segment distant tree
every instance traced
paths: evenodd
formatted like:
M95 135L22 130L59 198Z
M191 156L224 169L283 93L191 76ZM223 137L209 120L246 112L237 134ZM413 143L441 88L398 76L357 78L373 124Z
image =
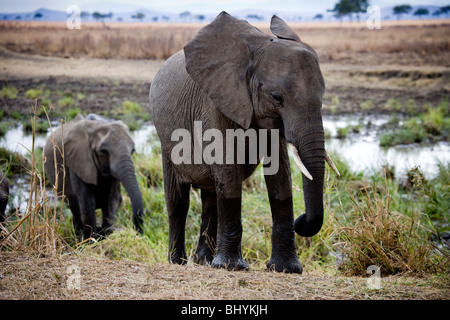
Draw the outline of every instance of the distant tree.
M396 15L397 15L397 20L400 20L401 15L409 13L412 9L413 8L409 5L398 5L400 6L395 6L393 9L393 14Z
M38 12L34 15L34 19L42 18L43 17L42 13Z
M92 16L95 20L99 20L103 21L105 18L109 18L111 20L113 16L113 13L111 12L107 14L103 14L98 12L94 12L92 15Z
M263 17L259 16L256 14L250 14L245 17L247 19L261 20L263 20Z
M20 15L16 16L15 20L16 19L17 20L21 20L21 16Z
M82 18L86 18L90 16L90 13L85 11L83 11L80 13L80 17Z
M201 14L197 15L194 17L199 20L201 23L205 18L205 16Z
M417 9L414 13L414 15L419 16L420 19L423 15L427 15L429 14L429 10L424 8L421 8Z
M142 21L142 20L145 16L146 15L140 12L136 13L138 14L132 16L133 19L137 19L141 21Z
M323 19L323 14L319 14L321 13L317 14L316 14L313 19L316 20L317 19L321 19L319 20Z
M438 17L443 13L439 10L435 10L432 15L436 17Z
M368 7L369 7L369 1L367 0L350 0L351 3L353 8L352 9L352 10L355 14L356 12L357 20L360 21L360 17L359 14L362 13L366 12Z
M180 13L179 17L182 19L187 19L191 17L191 13L189 11L185 11L181 13Z
M440 7L440 12L446 15L447 18L448 16L449 11L450 13L450 5L446 6Z
M102 18L102 14L98 12L94 12L92 15L95 20L100 20Z
M351 21L352 17L353 9L354 7L352 3L352 0L341 0L337 3L336 3L334 8L330 10L327 11L331 12L335 12L335 17L340 19L342 23L343 16L349 15Z

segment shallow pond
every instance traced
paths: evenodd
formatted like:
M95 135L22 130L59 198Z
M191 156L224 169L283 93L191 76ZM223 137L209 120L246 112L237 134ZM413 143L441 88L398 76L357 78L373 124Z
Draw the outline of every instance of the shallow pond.
M448 165L450 161L450 142L441 142L431 145L424 144L402 145L386 148L380 147L379 136L381 126L389 122L390 117L386 115L364 116L357 114L351 115L325 116L323 119L325 130L329 132L331 137L326 140L326 147L329 152L339 154L354 172L363 171L368 174L380 171L386 164L395 169L395 177L402 179L406 176L407 171L414 167L418 166L427 179L434 178L439 172L439 164ZM23 155L29 154L32 143L32 135L24 132L21 123L19 125L8 130L5 136L0 138L0 146ZM158 139L154 137L155 129L152 124L148 123L132 133L137 153L150 154L153 146L151 142ZM337 128L344 128L350 125L360 125L359 133L351 133L344 139L337 138ZM46 134L36 135L35 148L43 148L46 141ZM54 128L59 124L55 123ZM149 139L150 135L154 138Z
M323 120L325 129L330 132L331 138L326 140L326 149L340 155L354 172L362 171L369 174L382 170L383 167L388 166L394 169L395 175L398 179L404 179L408 171L415 167L419 167L420 171L424 173L425 178L430 179L435 178L439 173L439 164L447 166L450 162L450 142L441 142L434 144L418 144L400 145L386 148L380 146L380 128L388 123L390 119L389 115L366 116L357 115L351 116L326 116ZM337 138L337 132L338 128L344 128L350 126L360 126L359 133L351 133L344 139Z

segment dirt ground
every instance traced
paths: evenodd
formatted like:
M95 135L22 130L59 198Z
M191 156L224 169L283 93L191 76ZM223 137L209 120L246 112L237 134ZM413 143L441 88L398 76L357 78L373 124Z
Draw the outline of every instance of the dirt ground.
M7 85L16 87L19 91L16 99L0 98L0 105L8 110L19 110L23 114L30 113L32 103L24 96L27 89L44 87L52 92L60 91L81 92L86 97L78 107L87 113L92 112L99 113L113 109L126 98L139 103L144 107L148 106L148 93L152 80L163 63L158 60L143 60L71 58L46 57L16 53L0 48L0 87ZM441 66L400 66L392 65L370 66L350 64L324 63L320 65L326 82L326 91L323 107L324 114L329 114L333 112L346 113L361 111L361 104L370 99L371 105L364 111L377 113L391 111L386 109L386 102L390 99L397 99L401 104L413 99L419 108L428 103L435 105L446 96L450 95L450 68Z
M165 263L149 265L130 261L116 261L87 257L62 256L58 258L34 257L25 253L1 252L0 257L0 299L65 299L72 300L113 299L192 300L309 300L384 299L445 300L450 299L450 287L448 280L435 276L412 277L407 274L385 277L382 274L378 288L370 288L368 282L369 278L359 277L348 277L325 274L305 274L301 275L283 274L260 270L233 272L195 265L182 266Z

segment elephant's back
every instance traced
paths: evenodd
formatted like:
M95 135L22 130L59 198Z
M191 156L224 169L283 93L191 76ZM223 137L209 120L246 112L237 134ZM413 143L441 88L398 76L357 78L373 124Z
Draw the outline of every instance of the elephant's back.
M172 150L180 141L172 141L172 134L179 129L192 133L194 129L193 126L195 121L202 121L205 130L211 121L211 117L216 114L215 109L213 113L204 111L211 109L212 103L208 96L203 92L186 71L184 51L181 50L169 58L161 68L152 82L149 95L149 100L152 119L161 142L163 155L170 158ZM173 167L178 173L178 178L185 183L198 184L198 186L205 187L212 184L209 168L202 164L180 164ZM190 148L193 150L193 143Z
M184 84L190 80L190 78L186 71L184 54L183 49L169 58L163 65L153 80L151 84L149 95L149 102L153 120L158 119L160 114L169 111L170 106L174 106L177 102L179 93L184 86Z

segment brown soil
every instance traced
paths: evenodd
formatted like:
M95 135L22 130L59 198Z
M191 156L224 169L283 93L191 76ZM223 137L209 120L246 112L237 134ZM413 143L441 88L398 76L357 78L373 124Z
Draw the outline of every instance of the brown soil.
M49 97L53 105L60 97L56 93L70 92L74 94L81 93L86 97L76 106L86 112L107 113L127 99L140 103L144 107L148 106L148 94L151 82L163 62L152 60L125 60L103 59L68 59L53 57L44 57L15 53L0 48L0 67L1 73L0 87L7 85L16 87L19 91L16 99L0 98L0 105L8 111L17 110L24 114L29 114L33 102L24 96L27 89L38 88L48 89L54 95ZM325 78L327 90L324 99L324 113L345 113L362 111L371 112L392 112L387 109L386 102L390 99L396 99L402 104L412 99L420 109L426 103L435 105L445 97L450 95L450 67L426 66L410 67L390 65L380 66L346 65L340 64L322 63L321 68ZM362 110L361 104L368 100L372 101L371 108Z

